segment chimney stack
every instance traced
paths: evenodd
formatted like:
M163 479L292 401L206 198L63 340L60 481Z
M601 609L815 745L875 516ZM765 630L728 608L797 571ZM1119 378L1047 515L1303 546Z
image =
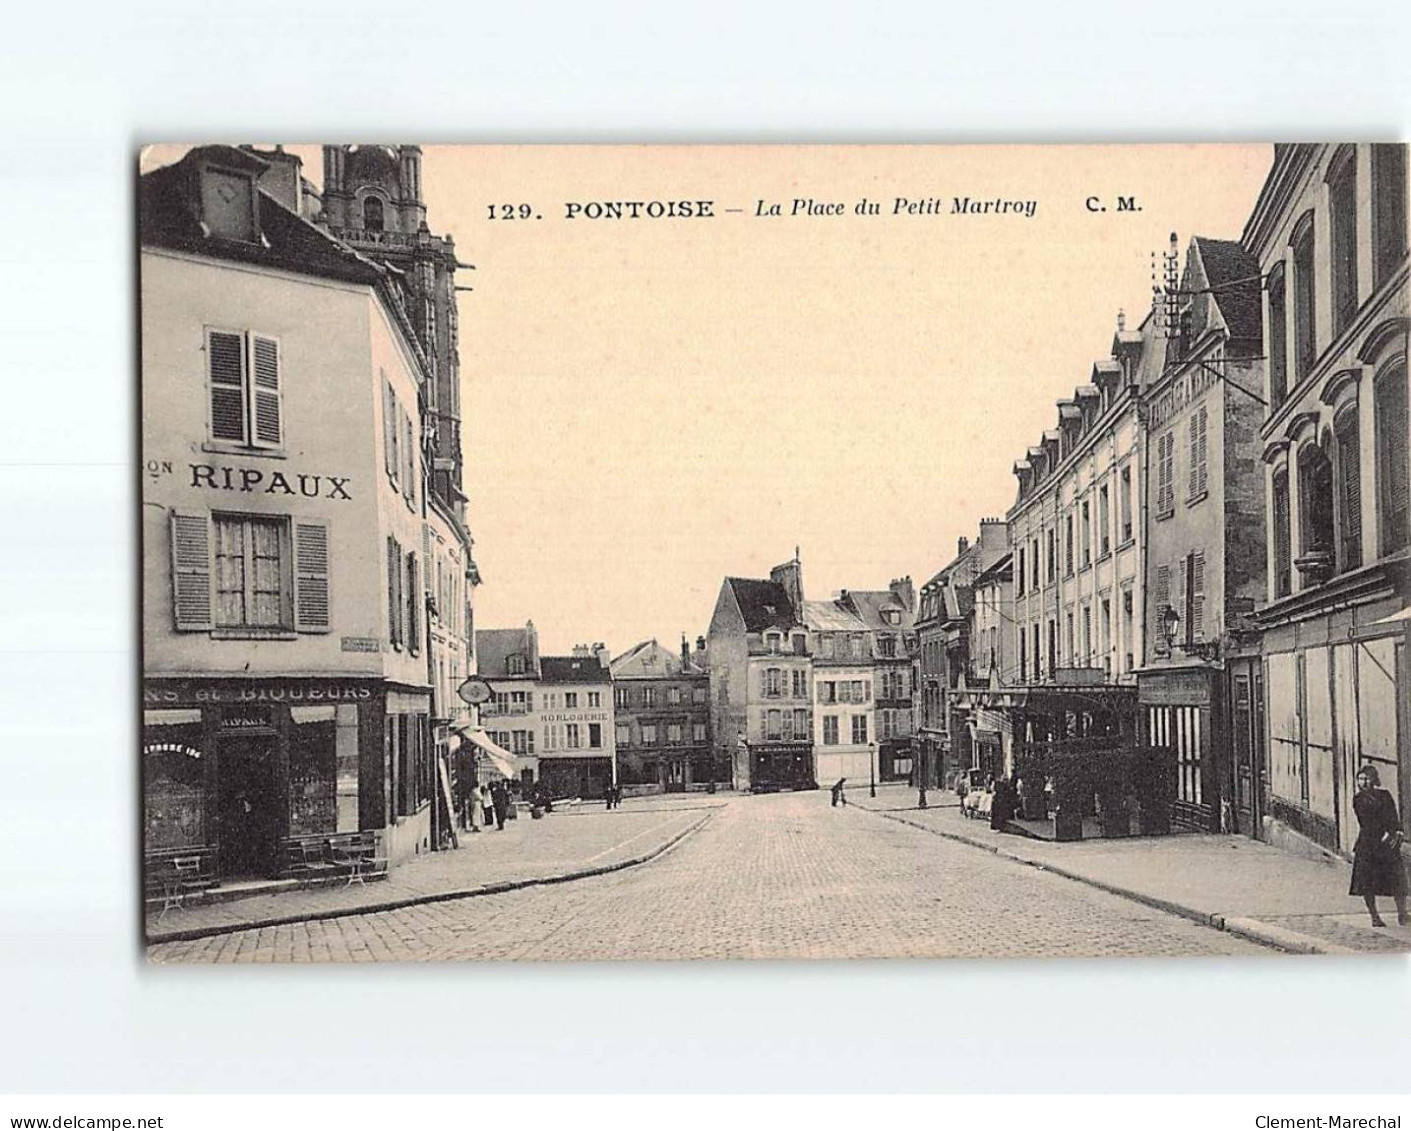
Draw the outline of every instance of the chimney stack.
M803 615L803 593L801 564L796 547L796 555L792 560L774 567L770 574L770 579L783 587L791 602L793 615L801 619Z
M957 547L957 556L961 556L965 554L969 547L969 542L968 537L963 535L958 538Z
M683 665L688 665L690 662L690 646L686 634L682 631L680 646L680 657Z

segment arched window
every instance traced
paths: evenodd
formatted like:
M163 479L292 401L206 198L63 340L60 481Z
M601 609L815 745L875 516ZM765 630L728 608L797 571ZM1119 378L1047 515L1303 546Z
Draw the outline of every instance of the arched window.
M1358 308L1357 277L1357 210L1356 157L1354 148L1346 145L1337 154L1327 177L1329 209L1333 334L1340 334L1350 323Z
M1411 472L1408 468L1408 398L1406 360L1403 356L1388 364L1375 379L1374 388L1376 448L1376 476L1378 484L1379 555L1383 557L1411 545Z
M1273 412L1283 401L1287 393L1287 323L1284 267L1281 261L1270 270L1268 281L1268 331L1269 413Z
M1292 241L1294 272L1293 287L1295 335L1295 384L1303 379L1311 370L1316 359L1316 317L1315 240L1313 215L1310 210L1299 223Z
M1338 522L1338 567L1341 572L1357 568L1362 564L1360 446L1359 426L1357 405L1355 401L1340 412L1335 421Z
M384 231L384 220L383 203L379 197L370 195L364 199L363 208L363 229L371 231Z

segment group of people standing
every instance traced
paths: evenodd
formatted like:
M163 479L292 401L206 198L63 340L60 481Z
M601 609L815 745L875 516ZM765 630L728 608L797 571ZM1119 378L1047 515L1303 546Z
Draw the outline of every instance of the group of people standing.
M497 779L492 782L473 787L469 799L469 829L476 832L481 828L489 829L493 823L497 831L502 831L509 814L512 801L508 787L503 779Z

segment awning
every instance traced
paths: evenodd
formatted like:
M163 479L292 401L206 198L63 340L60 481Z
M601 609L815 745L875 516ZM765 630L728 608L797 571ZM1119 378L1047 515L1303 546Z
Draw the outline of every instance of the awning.
M514 756L492 741L484 729L470 729L462 732L477 749L477 760L486 759L502 774L509 779L518 776Z

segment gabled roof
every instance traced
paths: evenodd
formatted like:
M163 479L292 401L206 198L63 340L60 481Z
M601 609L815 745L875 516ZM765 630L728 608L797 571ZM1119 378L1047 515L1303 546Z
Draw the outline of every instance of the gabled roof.
M605 683L610 681L611 677L609 669L602 666L597 657L557 656L542 656L540 660L541 678L542 682L566 682Z
M981 573L975 580L973 584L975 590L998 581L1012 580L1012 565L1013 557L1012 552L1006 552Z
M680 655L662 646L654 639L637 644L611 661L610 668L613 679L675 678L704 675L706 671L691 660L683 664Z
M531 645L528 627L503 629L484 629L475 631L475 642L479 674L486 677L506 676L510 674L508 670L508 658L513 655L520 655L526 658L527 669L525 675L535 677L538 673L532 669Z
M759 632L769 628L787 629L803 623L792 606L787 590L777 582L770 580L728 577L725 582L730 586L743 618L747 632Z
M375 264L257 188L259 240L254 242L209 235L200 220L200 168L208 162L258 175L269 163L233 146L206 146L191 150L180 162L142 175L139 184L139 241L142 246L160 247L346 281L375 285L384 277Z
M1259 261L1238 241L1212 239L1198 236L1191 241L1197 248L1211 294L1232 337L1253 340L1262 338L1261 289Z

